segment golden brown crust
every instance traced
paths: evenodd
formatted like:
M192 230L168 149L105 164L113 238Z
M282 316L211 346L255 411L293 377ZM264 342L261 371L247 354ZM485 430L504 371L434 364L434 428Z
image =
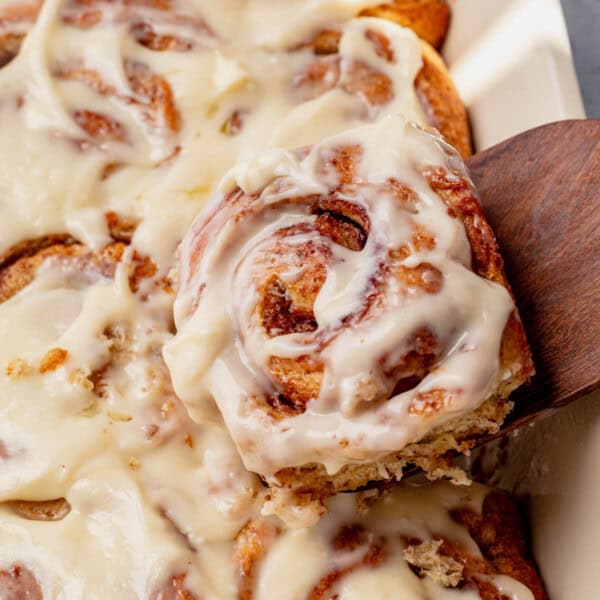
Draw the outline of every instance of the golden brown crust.
M188 39L177 37L173 35L162 35L157 33L154 29L151 24L143 22L138 23L133 23L130 29L130 33L139 44L151 50L158 51L172 51L183 52L191 50L193 46L192 41Z
M386 558L386 539L372 536L360 525L350 525L342 528L330 542L331 548L334 552L342 552L353 553L360 549L358 558L342 567L335 568L320 579L309 595L309 600L329 600L332 596L333 589L343 578L361 568L374 568L381 564Z
M239 585L238 596L239 600L252 600L253 592L257 569L265 555L280 534L280 529L270 521L263 519L254 519L247 523L237 536L236 541L234 561L237 567Z
M123 254L135 230L136 221L109 212L106 216L108 230L113 238L124 240L110 243L96 253L66 235L48 236L16 245L0 257L0 302L6 301L33 282L44 263L59 264L77 285L85 286L111 282L118 265L123 262ZM65 368L70 382L79 385L101 398L107 398L109 378L113 369L122 370L125 362L130 361L131 341L127 325L120 323L112 323L106 327L99 337L109 352L108 359L90 372L83 369L70 369L68 349L58 347L50 348L36 366L16 356L5 365L4 372L13 380L24 378L36 371L43 375L48 375L60 368ZM147 371L159 393L145 411L149 421L142 427L148 439L156 446L170 437L183 419L184 409L174 395L165 368L164 372L154 369ZM123 266L128 275L129 288L143 302L155 291L173 293L165 288L165 279L156 277L157 267L150 258L131 249ZM28 514L33 519L36 512L42 517L46 510L49 521L54 510L54 519L64 518L70 509L67 499L39 502L20 501L10 507L26 519ZM85 410L96 411L98 407L92 402ZM190 435L184 439L187 445L194 444ZM148 348L148 352L161 353L159 348ZM109 412L111 420L120 417ZM0 458L6 448L0 445Z
M450 9L446 0L393 0L390 2L364 9L358 15L365 16L384 18L414 31L419 37L438 49L442 46L448 31L451 16Z
M35 2L27 2L15 1L13 4L0 8L0 69L10 63L18 54L26 34L25 32L29 25L34 23L41 6L41 1ZM18 31L14 29L18 27Z
M493 566L496 572L513 578L524 584L534 595L535 600L546 600L547 596L540 578L531 558L524 518L516 502L508 493L495 489L485 497L481 514L465 509L454 511L452 515L457 522L466 527L478 545L483 555Z
M467 483L464 472L453 465L453 458L458 454L468 452L480 437L489 433L495 433L512 407L510 402L502 398L492 397L471 413L435 429L423 439L372 463L361 465L352 464L346 465L333 475L328 475L323 465L317 464L308 464L301 467L283 469L277 472L278 487L272 487L272 495L277 499L279 487L293 491L294 495L301 497L310 494L313 501L318 502L324 498L340 492L360 489L377 482L401 478L405 469L412 467L417 467L425 472L430 479L448 477L457 483Z
M107 231L112 241L97 252L92 251L67 234L56 234L23 241L11 247L0 255L0 303L5 302L28 285L35 279L38 269L45 263L57 264L87 276L94 280L103 278L108 279L113 278L117 266L121 261L125 250L133 238L138 222L134 219L110 211L105 214ZM129 255L128 264L130 290L135 293L139 291L143 281L154 278L159 270L150 257L133 250ZM66 356L59 357L59 349L53 349L42 372L52 370L66 360ZM164 278L155 284L166 292L172 293L168 280Z
M11 4L0 9L0 27L6 27L16 23L28 22L32 22L36 19L42 4L42 0L28 2L24 2L20 0L16 0Z
M136 43L154 52L187 52L194 48L195 42L192 37L181 37L168 29L183 25L188 29L207 37L214 37L214 33L204 20L185 12L179 13L171 0L71 0L64 8L62 14L63 22L82 29L90 29L101 25L107 21L126 24L130 35Z
M44 249L54 245L61 245L68 246L76 243L76 240L67 234L52 234L32 239L24 240L10 247L0 254L0 270L6 269L20 259L32 256Z
M123 126L117 121L103 114L87 110L76 110L73 114L73 118L77 125L91 137L100 143L113 142L125 142L126 138Z
M479 275L504 287L512 294L512 290L504 272L504 263L496 237L477 198L470 182L464 178L455 176L441 169L426 169L425 174L429 180L432 189L463 222L472 250L473 270ZM515 308L506 324L502 339L500 355L500 369L506 374L500 385L500 395L505 398L515 389L532 377L535 371L531 354L524 329L517 308Z
M374 539L361 525L353 524L340 528L329 541L332 553L355 553L359 556L342 567L333 569L320 578L308 594L309 600L328 600L334 586L346 576L362 567L373 568L382 562L385 557L385 539ZM238 596L239 600L252 600L258 571L265 556L282 532L270 522L264 519L254 519L243 528L236 538L236 550L234 559L239 575L239 585Z
M448 143L457 149L464 159L472 155L472 144L467 112L442 58L427 42L421 41L423 66L415 80L415 88L429 124L439 130Z
M126 98L126 103L139 107L146 120L156 126L166 126L172 133L180 130L180 116L175 104L175 98L170 85L165 78L151 71L150 67L141 62L125 61L125 71L135 97ZM136 97L141 97L143 101L138 101Z
M322 465L313 463L279 470L269 482L272 487L272 505L275 511L284 510L292 495L302 499L301 504L316 504L325 497L341 491L359 489L373 482L399 479L407 466L423 469L430 478L449 477L456 482L467 482L466 474L451 464L455 453L467 453L482 435L496 433L512 406L507 398L511 391L529 379L533 373L533 364L518 312L515 308L507 323L501 341L499 378L492 394L475 410L434 429L423 439L372 463L348 464L331 477ZM291 285L277 278L282 265L315 265L306 272L318 272L318 263L328 264L327 243L322 247L315 240L304 246L286 243L287 234L306 233L313 225L302 223L283 230L265 250L265 260L257 260L253 273L261 301L257 305L255 322L272 336L300 331L311 333L316 329L313 306L324 277L318 274L309 285L301 278ZM319 232L321 237L334 240L352 250L360 250L358 231L366 238L371 226L368 215L352 209L344 199L356 184L356 164L361 155L361 148L340 146L321 151L317 171L338 185L326 196L303 196L285 199L290 203L307 205L307 212L328 214ZM510 290L503 269L503 261L493 232L486 220L471 183L465 176L444 168L426 167L421 171L431 188L446 205L449 215L463 224L471 249L473 272ZM276 394L263 398L249 398L275 420L303 412L311 399L318 396L323 370L319 355L328 339L316 338L318 352L295 360L272 358L267 365ZM384 401L392 396L398 384L401 392L416 386L437 363L440 350L431 330L415 331L404 356L382 357L377 380L357 392L360 403ZM425 262L408 269L400 262L412 252L406 245L393 250L381 262L381 268L365 299L365 309L343 321L342 328L357 322L375 305L387 277L401 288L411 288L413 293L435 294L441 284L439 273ZM452 400L452 391L436 389L416 396L410 410L427 418L435 416ZM208 220L228 220L250 212L254 198L234 189ZM398 181L390 180L381 184L384 192L391 195L409 211L415 210L416 194ZM211 232L206 226L196 240L190 261L190 273L194 271ZM422 224L412 235L416 247L433 248L437 242ZM340 439L339 446L346 449L347 440Z
M396 0L360 11L359 16L374 16L390 20L413 30L422 39L423 67L415 81L415 88L429 124L437 128L448 141L466 158L472 154L469 125L466 111L441 58L434 49L440 47L446 35L450 18L450 10L445 0ZM170 86L165 79L153 73L144 64L126 61L125 70L134 94L118 99L127 104L136 106L150 125L175 133L180 129L180 118ZM311 47L320 58L296 78L295 84L300 91L299 98L305 100L323 93L336 84L331 82L339 77L339 67L334 57L338 51L340 33L334 29L326 29L316 33L310 41L296 48ZM185 51L192 48L192 41L166 34L158 35L150 24L140 20L135 9L146 7L156 10L158 15L170 15L174 7L165 0L130 0L122 5L120 19L132 21L130 33L139 43L152 50L168 50ZM346 92L362 95L371 106L383 106L392 99L392 83L385 75L357 61L350 70L351 76L345 85ZM123 125L109 116L81 108L73 113L73 119L95 143L127 142L127 133ZM66 21L81 28L94 27L104 20L105 0L74 2L64 15ZM114 95L116 91L101 80L100 75L80 65L57 70L58 78L82 81L102 95ZM16 56L24 36L22 32L0 31L0 67ZM0 28L5 21L7 27L18 21L34 22L40 5L33 3L22 8L8 7L0 18ZM367 35L379 55L393 62L388 41L383 34L371 31ZM210 35L212 31L205 24L173 13L172 22L184 21ZM233 120L224 122L225 134L234 135L241 126L240 114L235 114Z
M101 96L110 96L127 106L131 106L140 112L141 116L151 129L157 130L166 135L177 133L180 128L180 118L171 86L165 78L155 73L144 63L128 60L123 65L132 93L127 95L119 95L114 87L104 81L100 73L81 65L71 65L57 69L54 74L58 79L69 81L77 81L89 87ZM104 143L109 141L124 142L127 138L127 132L123 125L106 115L82 109L75 111L73 117L78 124L96 143Z
M313 308L316 298L326 278L326 267L331 255L329 239L353 251L361 251L370 228L369 216L359 207L345 199L345 190L351 193L361 149L341 146L324 153L317 168L325 175L338 178L340 184L326 196L313 195L288 198L286 202L306 206L308 210L318 216L313 224L305 223L282 229L263 250L252 271L261 300L256 307L256 322L271 337L294 333L314 333L317 328ZM269 376L274 385L274 394L251 398L253 405L261 407L276 420L304 412L309 401L319 395L323 374L323 363L319 354L339 331L361 321L372 309L377 310L379 296L391 285L410 290L415 295L438 294L443 286L442 273L430 263L422 262L410 267L401 262L412 252L406 245L383 256L366 298L364 308L330 332L315 339L317 353L299 356L295 359L273 356L268 361ZM424 378L439 360L441 349L432 331L424 327L413 332L406 342L405 352L386 354L380 357L379 370L381 375L377 384L367 384L360 390L361 402L385 401L396 391L411 389ZM409 411L434 416L452 399L442 390L419 394ZM413 210L414 194L397 181L387 181L380 188L381 193L392 192L399 202ZM416 225L413 234L416 247L433 248L437 242L424 225ZM321 236L304 244L288 243L289 235L310 233L315 228ZM280 272L291 266L301 268L302 274L294 282L280 280ZM229 214L236 191L222 205L223 215ZM196 248L201 249L204 243L200 235ZM242 201L247 204L252 199L247 197ZM453 218L460 218L457 211Z
M26 34L15 33L7 32L9 33L0 34L0 68L1 68L9 64L18 54L25 35Z

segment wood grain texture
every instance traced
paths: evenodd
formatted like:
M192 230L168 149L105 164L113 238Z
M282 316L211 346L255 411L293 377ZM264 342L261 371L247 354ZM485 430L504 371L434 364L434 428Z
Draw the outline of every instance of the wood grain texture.
M512 396L517 404L506 428L512 429L569 403L599 387L600 379L600 275L598 266L600 259L600 121L582 120L553 123L521 134L471 158L467 163L489 221L497 235L504 258L506 271L524 322L532 349L537 372L531 384L520 389Z

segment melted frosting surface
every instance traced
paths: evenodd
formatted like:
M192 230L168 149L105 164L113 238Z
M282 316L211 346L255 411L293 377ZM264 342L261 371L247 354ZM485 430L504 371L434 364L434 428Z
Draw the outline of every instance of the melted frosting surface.
M110 1L44 0L36 20L36 3L14 3L0 1L0 39L5 32L27 33L17 56L0 69L0 257L16 244L48 235L69 235L94 252L112 241L106 215L114 212L138 225L113 275L90 273L50 259L38 271L34 281L0 306L0 572L6 572L17 562L34 574L44 599L161 598L172 592L171 578L176 578L195 599L237 599L237 582L232 559L232 539L257 509L262 491L257 478L246 470L229 435L219 427L199 424L190 419L174 392L160 351L172 337L172 288L177 280L175 248L227 169L268 146L296 147L392 112L403 112L419 122L423 116L410 86L421 60L415 35L381 20L355 21L351 18L371 0L202 0ZM341 54L346 62L359 58L393 78L394 100L375 110L358 95L333 88L307 101L298 91L297 78L315 59L309 48L293 50L322 28L336 26L343 32ZM14 510L14 501L42 501L66 497L70 510L62 520L44 522L28 519ZM359 33L369 26L387 34L400 61L394 70L365 45ZM134 290L129 280L141 257L149 258L156 269ZM54 369L41 369L46 358L57 354L64 359ZM299 543L295 556L308 561L312 546ZM334 306L322 305L323 314L334 318ZM6 18L3 9L20 6ZM92 380L101 372L101 390Z

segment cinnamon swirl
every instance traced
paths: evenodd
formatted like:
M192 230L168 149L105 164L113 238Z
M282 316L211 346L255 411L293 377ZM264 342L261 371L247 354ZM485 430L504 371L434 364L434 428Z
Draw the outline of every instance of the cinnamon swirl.
M287 502L302 504L342 490L359 488L371 481L399 478L408 463L423 467L433 478L445 473L460 478L448 465L448 451L468 451L477 435L496 430L511 406L506 397L534 372L524 333L502 269L502 258L459 156L439 138L395 116L367 125L294 152L271 150L229 172L209 205L192 226L181 247L181 281L175 308L177 334L164 350L176 390L193 418L201 422L212 417L213 397L248 469L258 473L273 489L268 509L284 515Z

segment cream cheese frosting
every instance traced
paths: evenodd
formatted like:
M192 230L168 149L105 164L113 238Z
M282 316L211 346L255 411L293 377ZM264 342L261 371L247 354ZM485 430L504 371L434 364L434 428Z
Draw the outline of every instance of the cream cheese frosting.
M0 257L22 242L50 235L69 236L96 253L112 240L106 216L114 213L136 224L134 236L113 274L90 273L56 260L45 261L30 284L0 305L0 593L14 565L33 573L43 599L170 598L179 589L199 600L238 598L232 542L243 524L258 513L264 492L257 477L247 471L229 434L223 428L192 421L173 389L161 350L172 338L172 289L177 282L176 247L224 174L239 161L249 160L259 150L274 146L293 148L399 111L420 122L424 118L411 86L421 60L417 38L409 31L383 21L352 19L360 8L379 3L372 0L155 0L45 0L44 2L0 2L0 38L7 32L27 34L17 55L0 70ZM394 88L393 101L378 109L338 86L308 100L297 88L302 74L315 58L303 44L316 32L330 26L341 30L341 73L352 60L360 60L389 75ZM44 501L66 498L69 512L60 520L45 522L24 518L15 508L15 501ZM368 27L386 33L399 59L393 69L365 45L360 34ZM351 580L348 599L372 584L403 591L405 583L382 571L376 581ZM286 541L278 555L308 562L316 543L297 543L294 551ZM130 280L142 256L154 266L137 288ZM44 369L47 356L60 356L59 365ZM323 303L322 313L334 319L334 308Z

